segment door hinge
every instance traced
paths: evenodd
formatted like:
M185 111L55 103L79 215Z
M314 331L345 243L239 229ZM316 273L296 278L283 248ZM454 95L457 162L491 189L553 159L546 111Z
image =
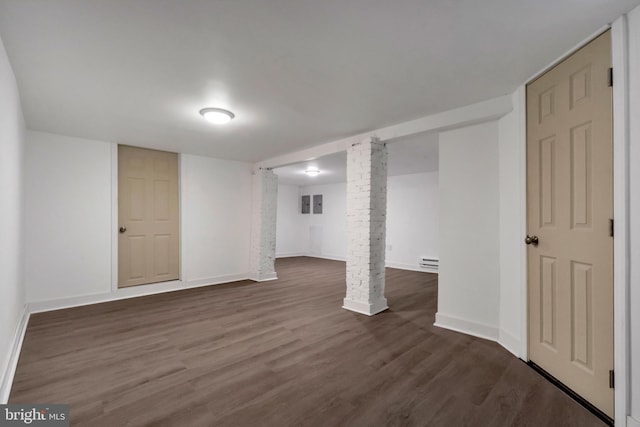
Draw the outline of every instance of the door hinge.
M609 370L609 388L614 389L615 383L615 381L614 370Z
M609 221L609 229L610 237L614 237L614 221L615 220L611 219Z
M611 87L613 86L613 68L610 67L608 71L608 86Z

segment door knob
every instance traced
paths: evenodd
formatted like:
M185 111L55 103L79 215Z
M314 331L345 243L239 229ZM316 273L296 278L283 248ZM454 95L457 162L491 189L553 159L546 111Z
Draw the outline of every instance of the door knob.
M127 229L126 226L121 226L119 229L120 233L122 233L126 232Z
M538 246L539 241L538 237L534 235L534 236L527 235L525 239L525 243L528 245Z

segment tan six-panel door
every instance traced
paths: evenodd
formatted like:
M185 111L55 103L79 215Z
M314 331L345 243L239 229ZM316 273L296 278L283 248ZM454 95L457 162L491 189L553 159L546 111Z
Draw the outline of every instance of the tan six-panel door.
M611 63L611 47L610 32L606 32L527 86L527 225L530 238L528 247L529 355L531 360L613 419L614 395L609 385L609 371L613 369L613 241L610 231L610 220L613 216L612 133L612 91L608 84L608 74ZM535 247L534 236L538 238L539 244Z
M123 287L173 280L177 280L179 276L178 201L178 161L177 154L120 145L118 151L118 163L119 173L118 184L119 228L118 263L118 286Z

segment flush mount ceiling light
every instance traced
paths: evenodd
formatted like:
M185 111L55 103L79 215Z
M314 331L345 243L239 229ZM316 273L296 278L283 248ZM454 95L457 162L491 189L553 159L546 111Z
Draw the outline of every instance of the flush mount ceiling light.
M216 108L205 108L200 110L200 114L208 121L213 124L225 124L231 121L235 116L232 112L224 109Z
M319 169L318 169L314 167L309 167L311 168L306 169L305 173L309 176L312 177L318 176L320 172Z

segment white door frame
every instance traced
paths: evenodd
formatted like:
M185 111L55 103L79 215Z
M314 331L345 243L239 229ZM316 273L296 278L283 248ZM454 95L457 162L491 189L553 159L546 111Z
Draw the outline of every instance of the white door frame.
M630 408L629 403L630 392L629 381L629 368L630 354L628 325L630 321L628 304L630 287L629 265L630 247L628 222L629 218L629 100L627 16L623 15L614 21L612 28L613 100L614 160L614 285L614 352L616 425L626 426Z
M127 290L118 287L118 242L119 234L118 230L119 226L118 195L118 176L119 171L118 166L118 143L111 143L111 294L121 294L125 293L128 295L148 294L150 292L143 292L132 287ZM182 250L183 246L182 213L183 200L182 183L182 154L177 152L178 158L178 229L179 237L178 241L179 249L178 247L179 264L178 268L179 274L178 279L162 283L183 286L183 261ZM154 286L157 288L160 283L154 283L146 285L140 285L137 287L144 290L139 286Z

